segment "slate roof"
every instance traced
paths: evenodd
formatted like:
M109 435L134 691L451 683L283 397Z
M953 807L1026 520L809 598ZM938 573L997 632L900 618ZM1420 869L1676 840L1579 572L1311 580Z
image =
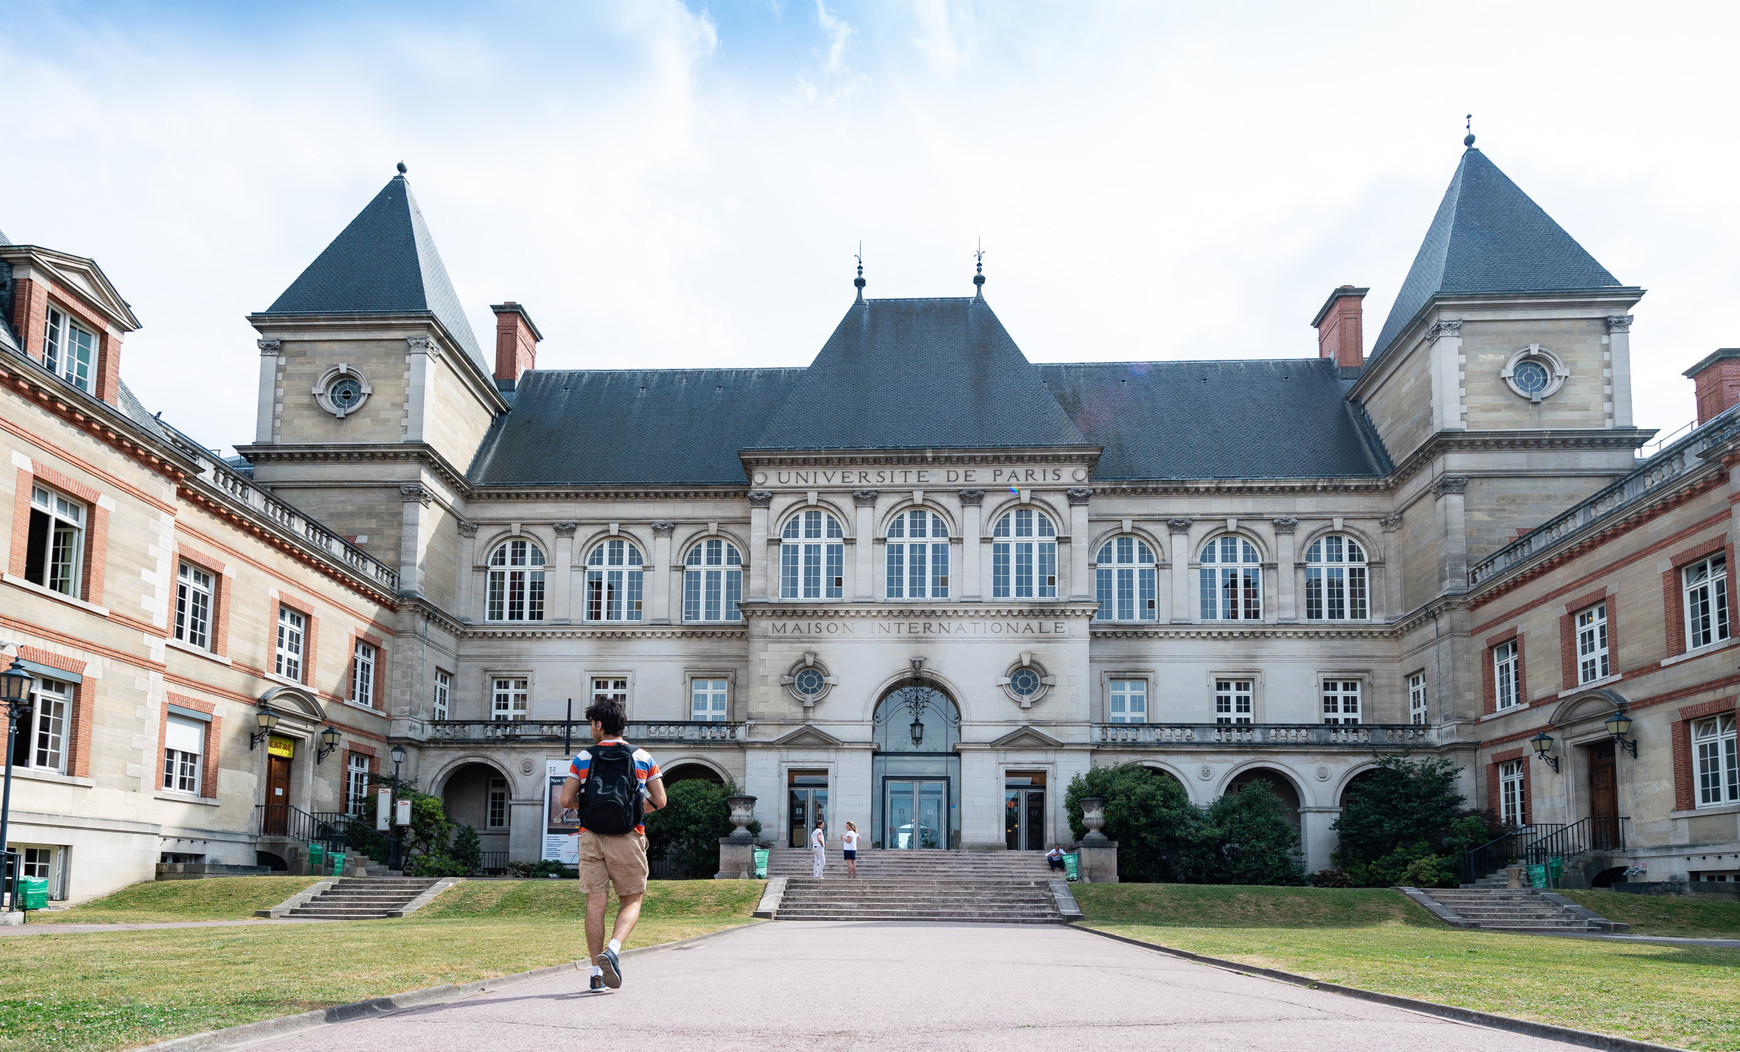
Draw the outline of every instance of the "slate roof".
M1379 357L1438 293L1512 293L1603 289L1621 287L1617 280L1479 150L1471 146L1464 153L1386 321L1375 342L1372 359Z
M486 361L404 175L395 176L264 313L271 315L291 315L431 313L487 377L493 374L492 365Z
M743 485L747 482L737 451L750 446L773 412L803 376L802 368L527 371L516 386L511 410L496 419L468 473L477 485Z
M118 406L125 415L135 423L158 439L167 441L168 435L160 420L145 408L124 380L120 385Z
M1352 382L1341 380L1333 358L1228 361L1043 364L1034 367L1088 442L1104 448L1093 477L1097 481L1146 480L1382 477L1392 468L1385 449L1362 411L1344 397Z
M1089 445L1049 393L1043 382L983 298L868 299L854 304L757 439L747 448L767 450L908 449L967 449Z

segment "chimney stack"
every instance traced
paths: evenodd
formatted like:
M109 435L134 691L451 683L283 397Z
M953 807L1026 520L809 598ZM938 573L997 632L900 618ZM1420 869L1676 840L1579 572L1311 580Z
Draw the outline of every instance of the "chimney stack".
M1694 380L1698 425L1702 425L1740 402L1740 348L1722 348L1714 352L1682 374Z
M502 390L513 390L523 372L534 369L537 344L542 340L541 334L524 308L513 300L490 306L497 319L496 361L495 378Z
M1369 289L1344 284L1332 292L1311 323L1318 330L1320 357L1334 358L1339 367L1356 368L1363 366L1362 301Z

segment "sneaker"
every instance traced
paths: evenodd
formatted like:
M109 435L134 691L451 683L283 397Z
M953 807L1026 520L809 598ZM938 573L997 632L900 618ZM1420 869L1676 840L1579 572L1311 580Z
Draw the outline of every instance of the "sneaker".
M607 948L595 958L594 963L603 970L602 981L604 985L612 989L620 988L622 981L619 958L616 952Z
M605 989L602 975L594 974L590 977L589 991L593 992L601 992Z

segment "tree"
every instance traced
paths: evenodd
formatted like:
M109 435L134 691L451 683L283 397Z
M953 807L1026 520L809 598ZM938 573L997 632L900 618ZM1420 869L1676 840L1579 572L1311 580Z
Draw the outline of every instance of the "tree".
M1244 785L1239 791L1226 794L1213 802L1206 815L1216 846L1208 879L1212 883L1251 885L1298 885L1306 883L1306 873L1300 858L1300 836L1286 805L1266 783L1259 780Z
M1191 803L1182 785L1172 776L1135 764L1112 767L1093 768L1073 778L1067 790L1065 801L1073 836L1079 841L1087 830L1081 819L1081 799L1097 797L1105 800L1106 825L1103 832L1118 843L1119 880L1141 882L1196 882L1205 879L1212 850L1210 829L1202 811Z
M458 828L454 836L450 854L456 864L462 867L467 875L475 875L482 871L482 852L479 834L473 826L466 825Z
M676 874L683 877L705 878L718 871L719 839L731 835L732 828L728 798L741 792L734 784L692 779L672 783L666 787L667 807L646 816L649 857L672 863ZM752 834L759 833L760 825L756 821L749 826Z
M447 819L441 799L417 790L413 781L401 780L395 791L397 799L409 799L412 803L410 825L399 829L402 872L415 876L463 876L467 869L451 856L449 844L455 826ZM361 816L348 824L347 839L352 846L379 860L386 860L392 854L387 835L375 831L377 796L371 792L365 800ZM375 777L375 784L391 780Z
M1415 759L1404 753L1377 757L1375 766L1361 775L1344 794L1341 815L1332 827L1340 835L1335 859L1356 885L1369 886L1448 886L1456 881L1464 851L1492 837L1487 818L1464 807L1465 799L1455 786L1459 768L1448 761L1436 758Z

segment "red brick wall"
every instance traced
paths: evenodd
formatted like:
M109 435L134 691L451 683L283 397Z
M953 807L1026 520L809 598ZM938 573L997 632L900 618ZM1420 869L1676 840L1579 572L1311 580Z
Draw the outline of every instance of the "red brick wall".
M1683 708L1677 711L1678 719L1670 724L1676 810L1686 811L1696 808L1696 787L1691 740L1692 724L1698 720L1735 710L1740 704L1740 699L1730 697Z
M1698 419L1699 425L1704 423L1740 402L1740 359L1729 358L1716 361L1694 377Z
M1320 358L1334 358L1340 367L1357 367L1363 364L1362 294L1341 295L1334 301L1318 325Z
M20 279L15 282L13 326L27 353L40 364L44 360L48 301L47 289L39 282L29 279Z
M537 341L526 319L518 310L497 310L497 333L495 378L516 381L522 373L535 367Z

